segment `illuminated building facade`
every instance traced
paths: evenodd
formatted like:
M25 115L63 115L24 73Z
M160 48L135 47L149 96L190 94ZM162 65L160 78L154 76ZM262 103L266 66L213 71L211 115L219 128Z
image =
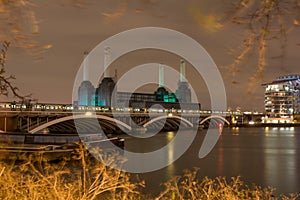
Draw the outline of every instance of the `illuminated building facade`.
M80 86L78 90L78 105L84 105L91 106L95 106L95 89L91 82L89 81L83 81Z
M262 84L265 88L265 111L267 116L271 118L276 118L281 119L288 118L292 119L295 114L300 114L300 75L288 75L279 77L275 80L269 83Z
M87 52L85 52L85 56L83 70L83 81L79 87L78 92L78 101L76 104L80 106L93 106L116 107L133 107L144 106L141 108L148 108L155 104L159 104L165 107L176 108L178 109L184 103L185 107L198 107L200 110L200 104L198 103L192 106L191 99L191 91L188 83L185 79L185 61L181 59L180 68L180 80L178 84L178 88L175 93L168 92L164 86L164 65L159 63L159 85L157 89L154 93L141 93L119 92L115 89L116 85L116 78L111 77L109 71L106 67L110 61L110 49L109 47L104 50L104 62L105 72L104 77L100 84L95 88L88 79L88 74L89 70L88 67Z
M96 90L96 94L95 103L96 106L106 106L110 107L115 105L115 102L113 102L115 99L115 95L116 95L114 90L116 86L115 81L110 77L105 77L101 82Z

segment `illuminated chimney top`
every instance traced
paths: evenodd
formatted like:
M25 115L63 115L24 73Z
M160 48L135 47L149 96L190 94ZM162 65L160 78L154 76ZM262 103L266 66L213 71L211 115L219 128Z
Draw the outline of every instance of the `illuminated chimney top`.
M185 81L186 71L185 61L182 59L181 58L180 65L180 82L184 82Z

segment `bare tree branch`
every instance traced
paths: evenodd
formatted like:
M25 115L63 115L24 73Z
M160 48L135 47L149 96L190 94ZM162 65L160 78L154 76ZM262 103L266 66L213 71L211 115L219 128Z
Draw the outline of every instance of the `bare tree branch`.
M287 34L299 25L300 8L300 4L299 0L239 0L232 4L233 7L220 22L224 25L226 25L230 22L239 25L244 25L248 30L244 36L242 47L239 47L239 51L235 51L233 63L225 67L234 77L237 73L246 57L250 56L250 52L256 53L257 66L255 74L249 78L250 86L248 92L250 93L256 88L254 83L263 78L267 65L267 54L269 43L275 40L279 41L279 48L281 52L279 56L273 56L273 58L278 58L283 59L286 50Z
M18 89L16 86L15 87L11 81L15 80L15 76L11 75L7 76L6 73L5 67L7 51L10 44L11 43L7 41L3 41L2 44L0 51L0 68L1 66L0 73L0 95L3 95L8 96L8 95L10 92L16 97L23 101L27 100L25 99L31 96L29 95L23 96L18 93Z

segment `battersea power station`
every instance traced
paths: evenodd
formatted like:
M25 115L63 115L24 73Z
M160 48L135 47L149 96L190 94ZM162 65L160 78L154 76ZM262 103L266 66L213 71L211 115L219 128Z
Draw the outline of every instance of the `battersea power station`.
M161 105L165 109L176 109L197 110L201 109L201 105L198 103L191 103L191 91L188 82L184 80L186 68L185 61L181 59L180 64L180 74L177 91L174 93L169 92L164 86L164 65L159 63L159 84L157 89L152 93L134 93L121 91L117 91L117 89L115 89L117 80L116 75L113 77L111 77L109 72L105 71L104 77L96 88L88 79L87 75L85 75L86 67L84 63L83 70L83 80L78 89L78 102L73 102L79 106L94 106L123 108L127 108L129 107L135 109L137 108L142 109L142 108L147 109L154 105ZM104 67L109 62L110 56L110 49L108 46L104 51ZM89 54L85 51L85 57Z

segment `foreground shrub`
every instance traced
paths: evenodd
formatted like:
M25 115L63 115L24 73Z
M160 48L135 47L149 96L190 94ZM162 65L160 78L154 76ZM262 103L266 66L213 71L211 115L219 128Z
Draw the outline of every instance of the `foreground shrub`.
M86 152L82 149L78 149L76 154L74 154L71 162L65 160L57 163L52 163L41 160L36 160L30 157L26 163L18 164L13 163L9 164L5 163L0 163L0 199L26 199L30 200L41 199L61 199L66 200L79 199L83 200L104 199L135 199L139 194L138 187L145 185L142 183L131 183L129 174L116 170L110 168L88 157Z
M291 194L288 196L284 196L276 197L273 195L274 189L270 188L263 188L253 185L250 189L245 183L241 181L240 177L232 177L230 182L227 182L226 177L220 177L213 179L206 177L200 181L197 176L198 172L198 168L193 171L188 171L187 169L182 177L174 177L168 182L164 183L165 189L164 191L160 193L156 200L182 200L186 199L199 200L242 200L246 199L265 200L275 200L279 199L288 200L296 200L299 196L299 194Z

